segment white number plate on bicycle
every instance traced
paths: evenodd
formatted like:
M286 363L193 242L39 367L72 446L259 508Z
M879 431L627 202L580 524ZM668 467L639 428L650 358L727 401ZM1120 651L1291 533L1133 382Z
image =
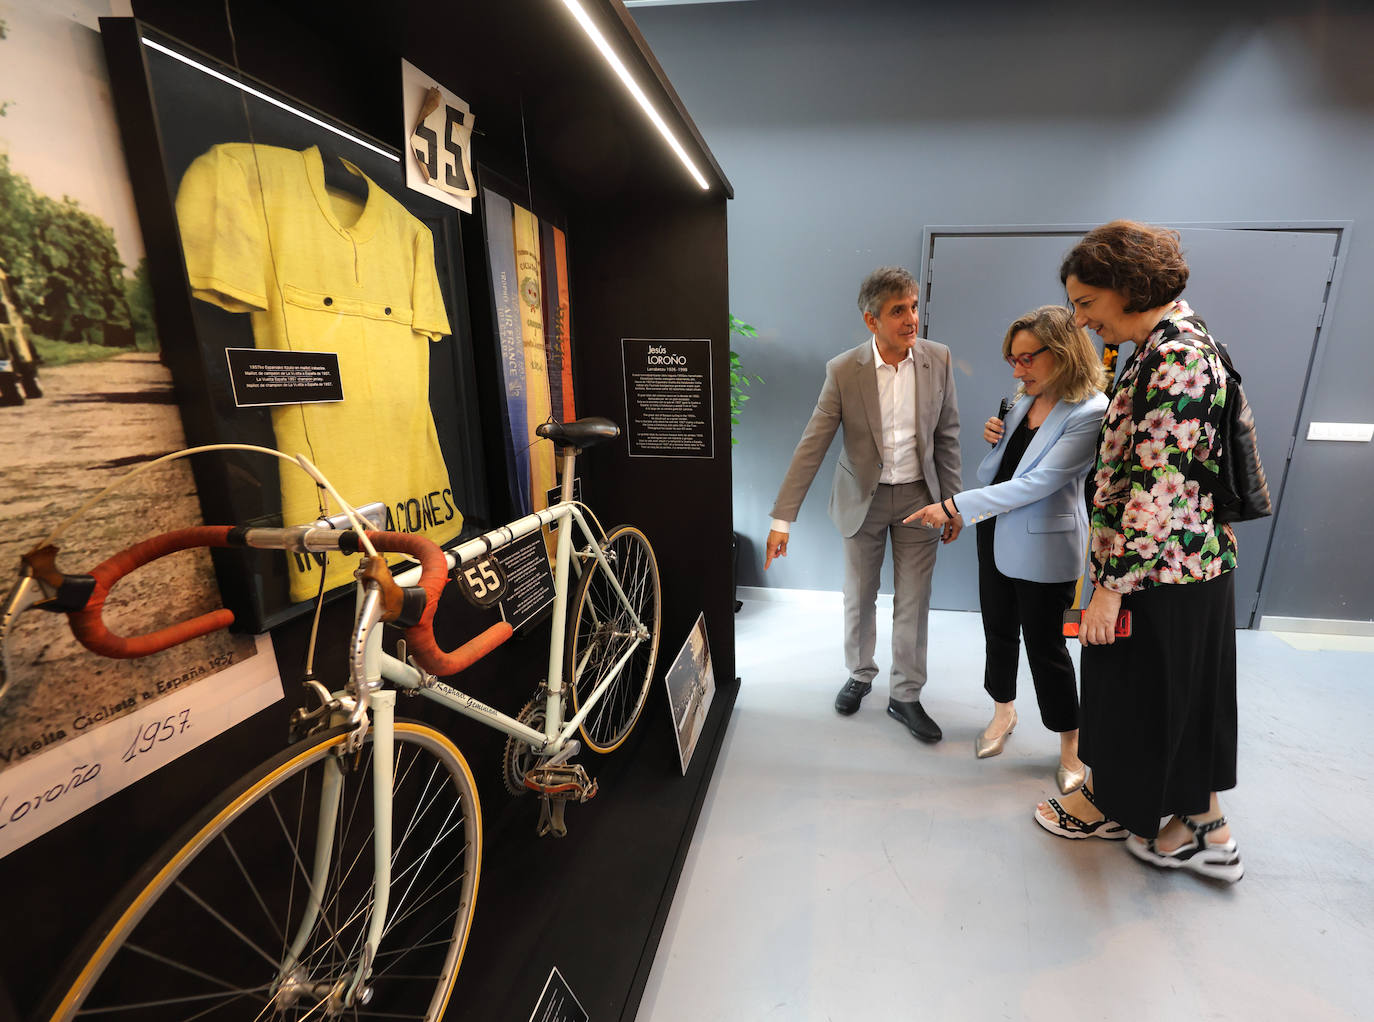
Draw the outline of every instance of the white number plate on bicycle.
M458 566L453 572L453 578L465 598L476 607L485 608L493 606L505 595L507 588L507 578L504 570L494 556L488 555L472 563Z

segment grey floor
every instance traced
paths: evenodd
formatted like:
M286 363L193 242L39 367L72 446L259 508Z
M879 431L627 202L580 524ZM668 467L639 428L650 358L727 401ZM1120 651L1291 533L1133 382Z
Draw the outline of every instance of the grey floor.
M1130 858L1119 843L1062 840L1043 832L1030 818L1036 801L1052 793L1058 740L1040 725L1028 679L1018 700L1021 723L1001 757L976 761L972 741L991 715L981 684L983 638L977 614L932 613L929 686L922 701L945 730L942 744L923 746L885 715L886 673L854 718L839 718L831 705L841 681L838 601L830 597L802 602L747 601L736 620L741 692L638 1017L643 1022L733 1020L1078 1019L1129 1020L1374 1019L1374 640L1240 632L1240 785L1223 799L1248 872L1239 885L1225 887L1189 874L1157 871ZM879 637L880 665L889 639Z

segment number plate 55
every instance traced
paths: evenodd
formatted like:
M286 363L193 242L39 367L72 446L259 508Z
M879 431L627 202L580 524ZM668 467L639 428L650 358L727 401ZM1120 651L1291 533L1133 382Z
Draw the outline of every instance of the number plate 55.
M507 585L506 575L498 561L493 556L487 556L475 562L457 567L454 572L454 579L466 599L476 607L485 608L493 606L504 596Z

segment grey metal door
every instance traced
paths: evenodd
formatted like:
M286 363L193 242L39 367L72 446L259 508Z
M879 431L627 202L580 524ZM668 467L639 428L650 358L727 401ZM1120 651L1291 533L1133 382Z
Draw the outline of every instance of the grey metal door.
M1181 228L1191 273L1185 296L1233 356L1257 418L1261 453L1276 502L1281 494L1339 239L1337 230L1222 228ZM1083 233L1077 229L1022 231L933 230L927 238L923 334L951 346L956 362L965 487L977 486L975 467L989 448L981 437L983 423L1015 385L1000 355L1000 341L1009 321L1039 304L1063 303L1057 272L1061 257ZM1274 518L1237 525L1240 559L1237 577L1237 624L1248 628L1257 604ZM942 550L936 569L934 605L948 609L977 610L976 556L973 542L960 542Z

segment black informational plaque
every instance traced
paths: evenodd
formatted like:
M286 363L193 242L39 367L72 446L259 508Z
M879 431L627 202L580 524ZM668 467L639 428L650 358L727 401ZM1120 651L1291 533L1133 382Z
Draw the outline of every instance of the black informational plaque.
M530 1018L530 1022L589 1022L590 1016L577 1000L559 971L555 966L551 972L535 1008Z
M710 339L622 339L622 345L628 452L631 457L686 458L713 458Z
M548 555L542 532L536 532L496 550L507 583L506 593L500 601L504 619L516 630L539 619L542 614L554 601L555 593Z
M560 502L562 498L562 487L561 482L558 486L548 489L546 495L546 506L551 506ZM571 500L578 503L582 502L582 495L581 476L574 477ZM549 533L556 533L561 520L555 520L547 526Z
M340 402L344 399L338 355L330 352L289 351L253 348L226 348L231 380L236 407L252 407L283 404Z

